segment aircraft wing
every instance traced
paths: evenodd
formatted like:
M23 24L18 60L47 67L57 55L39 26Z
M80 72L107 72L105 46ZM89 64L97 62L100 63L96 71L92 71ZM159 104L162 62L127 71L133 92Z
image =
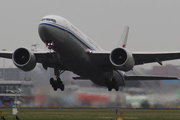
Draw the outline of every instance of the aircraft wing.
M135 65L141 65L141 64L157 62L162 65L162 61L172 60L179 59L180 59L180 52L153 52L154 53L146 52L147 53L139 52L135 52L131 54L133 55L135 61ZM92 51L90 54L90 58L94 64L101 66L111 66L111 63L109 59L110 52L98 51Z
M109 58L110 52L100 51L91 51L93 52L89 53L90 58L93 63L98 66L111 66L111 63Z
M133 53L133 56L135 61L135 65L139 65L141 64L148 63L157 62L162 65L162 61L172 60L179 59L180 59L180 52L165 52L161 53L155 52L157 53Z
M59 55L55 53L57 52L54 52L53 57L47 57L47 53L49 53L47 51L44 51L40 52L35 52L34 54L36 57L36 59L38 63L42 63L42 64L44 68L44 69L48 69L46 68L49 67L56 68L57 67L62 70L68 70L61 62L58 56Z
M0 51L0 57L11 59L12 59L12 56L13 52L11 51Z
M52 57L47 57L47 51L41 51L37 52L34 52L34 54L36 57L36 59L38 63L42 63L43 66L46 70L48 66L49 67L50 67L54 68L58 66L59 68L63 70L67 70L67 68L62 64L58 58L58 56L54 51L54 56ZM0 57L11 59L12 59L13 52L7 51L0 51Z

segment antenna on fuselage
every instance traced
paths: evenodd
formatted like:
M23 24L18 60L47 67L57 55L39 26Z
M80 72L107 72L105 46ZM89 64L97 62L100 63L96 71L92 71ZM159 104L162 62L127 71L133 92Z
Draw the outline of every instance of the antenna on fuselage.
M36 52L37 50L37 46L40 44L32 44L31 46L36 48L32 49L32 51Z

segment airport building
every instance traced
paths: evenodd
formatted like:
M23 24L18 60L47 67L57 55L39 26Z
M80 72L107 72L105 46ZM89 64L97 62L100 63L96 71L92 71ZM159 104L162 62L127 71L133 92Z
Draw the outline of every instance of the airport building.
M48 85L51 90L51 88L49 84L49 78L54 76L54 74L53 69L48 69L48 71L44 70L43 68L39 67L39 68L33 71L27 72L25 72L17 68L12 68L0 69L0 104L3 108L3 106L10 107L14 105L18 102L20 103L24 103L27 105L32 101L36 101L35 98L32 93L32 89L34 86L37 88L46 86L47 89ZM178 94L178 90L180 87L180 82L176 80L165 80L163 81L126 81L126 86L123 88L145 88L147 88L142 91L136 93L143 93L145 96L141 99L145 99L147 95L152 95L155 93L157 93L157 96L161 96L158 93L162 95L160 90L167 93L171 89L173 94ZM138 73L126 73L131 75L138 74L155 75L170 76L176 76L180 79L180 66L167 65L165 66L155 66L150 70L146 70L142 68L138 68ZM63 82L67 85L71 84L76 84L82 87L93 87L93 86L92 82L84 81L79 81L79 82L72 80L73 73L69 72L66 72L62 74L61 79L65 81ZM35 83L33 86L33 81L39 81ZM122 92L126 92L125 89L123 90L125 91L119 91ZM130 99L133 96L129 96ZM148 91L150 93L145 93ZM159 104L158 101L157 104ZM95 86L98 87L100 86ZM135 89L138 90L140 89ZM156 91L151 91L154 90ZM172 98L174 97L173 95Z
M152 70L152 74L154 75L167 76L174 76L178 78L179 80L180 78L180 66L168 65L164 66L154 66ZM164 81L160 81L160 86L163 87L163 86L165 87L170 86L168 87L173 87L180 88L180 81L178 80L162 80Z
M27 102L33 99L33 97L31 91L32 87L33 89L33 84L30 78L30 73L27 73L19 69L15 68L8 68L6 69L0 69L0 107L11 107L15 105L16 104L20 105L22 102L23 101L25 103L29 103Z

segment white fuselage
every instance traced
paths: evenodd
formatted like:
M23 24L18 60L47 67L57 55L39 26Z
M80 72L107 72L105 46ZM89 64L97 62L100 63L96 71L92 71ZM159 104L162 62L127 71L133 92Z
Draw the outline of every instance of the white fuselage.
M39 29L39 35L43 42L47 45L51 44L51 48L58 54L60 60L67 69L84 78L88 78L94 82L95 83L99 85L105 86L105 79L111 79L112 75L107 73L108 71L93 64L90 59L87 53L87 51L102 51L104 50L100 47L83 33L72 24L70 22L63 18L55 15L50 15L42 18L40 22ZM118 85L122 84L123 80L123 76L121 72L115 71L112 73L120 79L117 82Z

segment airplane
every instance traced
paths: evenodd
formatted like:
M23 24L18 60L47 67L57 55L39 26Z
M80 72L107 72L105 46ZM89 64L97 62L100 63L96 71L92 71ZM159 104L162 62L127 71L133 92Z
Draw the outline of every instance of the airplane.
M120 86L125 86L125 81L128 80L179 80L175 77L157 76L126 76L125 72L132 70L134 66L143 64L148 63L156 62L162 65L162 61L172 60L180 58L180 52L154 52L156 53L148 52L130 52L126 47L127 40L128 36L129 28L130 27L126 26L117 47L111 51L105 51L87 36L76 27L63 17L55 15L47 15L41 19L38 28L38 32L41 39L48 48L48 51L32 51L27 48L23 47L17 48L14 52L6 51L0 51L0 57L11 59L16 66L20 69L24 71L30 71L34 69L37 63L41 63L44 69L50 68L54 68L54 72L56 79L50 77L50 82L55 92L59 88L63 92L65 88L60 76L64 71L71 71L79 77L73 77L74 80L90 80L96 84L102 86L106 86L110 92L114 88L117 92Z

